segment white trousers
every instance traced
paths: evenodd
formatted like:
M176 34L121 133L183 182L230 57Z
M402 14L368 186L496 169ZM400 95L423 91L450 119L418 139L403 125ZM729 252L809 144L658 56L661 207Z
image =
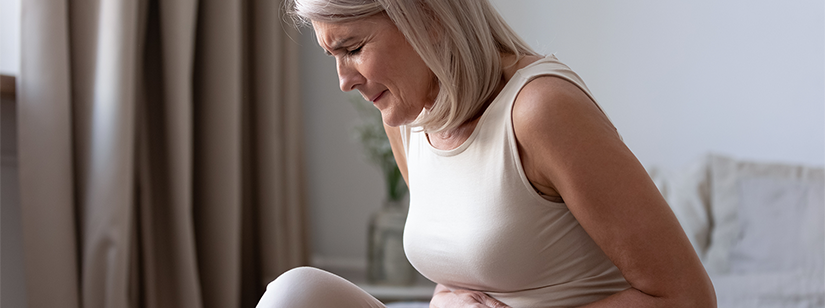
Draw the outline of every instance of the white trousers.
M354 308L385 308L384 304L354 284L334 274L312 267L298 267L285 272L276 279L269 283L265 292L256 307L261 308L323 308L327 307Z

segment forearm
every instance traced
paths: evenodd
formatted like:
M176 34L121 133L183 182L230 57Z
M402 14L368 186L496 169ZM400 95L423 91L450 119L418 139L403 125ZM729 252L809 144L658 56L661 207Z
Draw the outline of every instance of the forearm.
M697 294L685 294L678 297L653 296L634 288L630 288L612 295L599 301L580 307L583 308L622 308L626 307L643 308L655 308L660 307L677 308L681 307L704 308L716 308L715 296L694 292Z
M681 294L680 297L660 297L651 295L634 288L630 288L598 301L581 307L582 308L623 308L627 307L638 308L657 308L661 307L676 308L712 308L716 307L715 296L709 296L705 294L696 293L688 294ZM434 297L439 294L452 292L451 289L441 284L437 284L434 293Z

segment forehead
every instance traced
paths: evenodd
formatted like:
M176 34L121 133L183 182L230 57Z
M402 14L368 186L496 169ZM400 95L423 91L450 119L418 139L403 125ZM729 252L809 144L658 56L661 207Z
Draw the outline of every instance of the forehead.
M359 39L379 33L389 28L394 28L395 26L389 18L384 13L375 15L351 21L341 22L330 22L312 21L313 29L315 32L319 45L325 49L334 49L344 43L349 39Z

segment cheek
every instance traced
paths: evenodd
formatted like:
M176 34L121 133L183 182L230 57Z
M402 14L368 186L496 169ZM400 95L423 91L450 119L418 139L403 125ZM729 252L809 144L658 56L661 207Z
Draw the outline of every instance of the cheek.
M439 92L440 88L438 81L436 77L432 72L427 69L420 78L421 82L420 89L424 102L426 108L430 108L435 100Z
M384 79L385 79L382 75L382 69L380 63L380 59L371 58L367 57L360 57L353 61L353 66L357 68L359 74L365 78L369 83L383 83Z

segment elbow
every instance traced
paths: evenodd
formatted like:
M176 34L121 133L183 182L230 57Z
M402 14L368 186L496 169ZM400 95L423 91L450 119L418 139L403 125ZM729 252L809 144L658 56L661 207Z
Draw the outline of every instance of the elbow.
M654 288L641 289L633 288L645 297L648 300L642 301L648 304L638 306L653 307L684 308L716 308L717 304L716 293L712 283L708 276L704 275L704 277L696 277L690 278L674 279L669 283L664 283L660 284L658 290ZM646 292L642 290L648 290L652 292Z
M707 281L706 286L703 291L698 297L699 299L694 307L700 307L717 308L717 301L715 289L712 283L708 277Z
M695 283L688 288L686 288L670 301L672 303L667 306L669 307L692 308L717 308L717 302L715 290L709 278L706 278L706 281Z

